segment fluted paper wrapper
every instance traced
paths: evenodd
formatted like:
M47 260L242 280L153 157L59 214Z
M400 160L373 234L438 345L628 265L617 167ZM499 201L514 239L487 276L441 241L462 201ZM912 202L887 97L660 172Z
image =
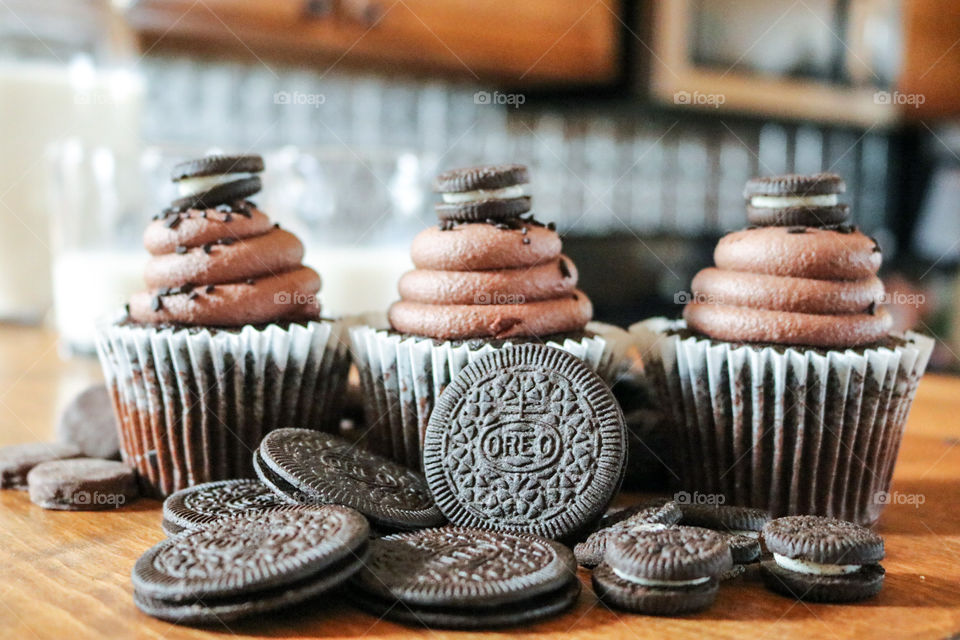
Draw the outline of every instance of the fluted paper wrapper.
M160 497L189 486L219 479L253 477L252 454L266 433L281 426L337 431L349 364L347 335L340 323L324 321L259 328L248 325L237 331L135 327L107 321L98 328L97 351L117 413L123 461L136 468L147 491Z
M372 450L414 469L420 469L423 437L437 397L462 369L481 356L499 349L509 348L520 341L474 344L435 341L429 338L404 336L386 329L386 319L381 315L366 317L367 324L350 328L353 357L358 369L363 390L367 428L363 442ZM566 351L581 359L609 383L613 383L628 364L626 353L632 346L629 333L617 327L601 323L590 323L586 329L589 335L578 340L570 339L545 344Z
M669 333L686 327L683 322L656 318L633 325L630 329L643 356L646 370L661 397L676 440L678 472L685 491L722 496L726 503L767 509L772 515L813 514L835 517L864 524L874 524L884 506L909 409L933 347L933 339L911 332L904 335L902 346L828 351L738 345Z

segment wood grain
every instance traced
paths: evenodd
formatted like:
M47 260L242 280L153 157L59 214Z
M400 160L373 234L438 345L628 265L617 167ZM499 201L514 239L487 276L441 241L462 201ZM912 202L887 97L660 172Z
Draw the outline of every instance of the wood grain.
M612 612L596 600L589 586L589 573L580 571L585 587L574 611L558 619L515 632L528 640L543 638L744 638L748 637L840 639L870 637L897 638L945 638L960 631L960 386L960 379L929 375L921 383L894 479L895 495L924 500L922 504L891 504L881 518L879 529L886 539L887 584L877 599L857 605L819 605L798 603L764 591L755 572L722 587L718 602L706 612L683 618L656 618ZM0 491L0 637L17 639L127 637L176 639L236 635L241 637L436 638L506 637L502 634L463 634L410 629L354 611L343 596L325 597L294 610L226 628L202 630L174 626L142 615L132 604L129 572L138 555L161 539L159 503L143 500L114 513L74 513L45 511L32 505L23 492ZM58 360L53 334L37 330L0 328L0 445L51 437L56 411L72 391L98 376L95 363Z

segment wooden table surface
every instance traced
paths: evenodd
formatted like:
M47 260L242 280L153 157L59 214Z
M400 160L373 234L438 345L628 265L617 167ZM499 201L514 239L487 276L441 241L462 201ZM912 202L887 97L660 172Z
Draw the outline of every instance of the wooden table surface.
M528 628L496 634L471 634L411 629L354 611L342 597L332 596L261 620L201 631L155 620L139 612L132 602L129 572L138 555L161 539L159 502L142 500L114 513L51 512L32 505L24 492L0 491L0 637L21 639L119 637L156 638L197 638L210 636L370 638L516 636L535 638L778 638L947 638L960 631L960 379L928 375L920 385L894 477L894 500L882 517L878 528L886 540L886 583L878 598L858 605L803 604L764 591L755 572L722 586L716 605L702 613L681 618L657 618L613 612L597 600L589 586L589 573L581 570L584 589L575 609L562 617ZM58 408L87 383L100 379L96 362L58 359L54 334L34 329L0 327L0 445L51 438Z

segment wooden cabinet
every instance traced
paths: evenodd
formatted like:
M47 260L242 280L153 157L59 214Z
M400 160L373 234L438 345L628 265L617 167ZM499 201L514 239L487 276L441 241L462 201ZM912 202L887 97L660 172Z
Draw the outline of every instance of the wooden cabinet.
M142 35L145 49L177 48L266 59L285 58L310 63L321 71L342 65L434 72L514 86L555 85L604 85L617 80L620 70L620 3L589 0L275 0L264 1L250 0L140 0L130 9L130 21Z

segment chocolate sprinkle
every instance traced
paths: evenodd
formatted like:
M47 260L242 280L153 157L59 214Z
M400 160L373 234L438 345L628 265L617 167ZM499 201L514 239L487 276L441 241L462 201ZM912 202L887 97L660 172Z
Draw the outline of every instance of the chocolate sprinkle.
M254 285L255 283L255 279L253 278L249 278L246 280L246 284L250 285Z
M205 253L209 255L211 253L212 249L212 244L208 243L204 244L202 248Z
M278 229L280 229L281 226L280 223L274 223L273 228Z
M559 267L563 278L570 278L572 275L567 264L565 260L561 258L559 261Z
M529 237L524 237L522 240L522 241L524 245L528 245L532 242L531 241Z
M177 246L175 250L176 254L181 255L187 253L187 248L188 247L180 245L182 246Z
M787 229L787 233L792 234L802 234L806 233L806 227L795 226L797 227L790 227Z
M218 244L228 246L233 244L236 242L236 238L229 237L225 237L218 240Z
M164 225L169 229L175 229L180 223L182 219L179 214L169 219Z
M528 233L528 227L523 227L521 228L521 232L523 235L527 235Z
M201 216L203 219L207 219L207 212L208 211L204 210L201 215Z
M549 222L546 226L549 231L555 231L557 227L555 223L553 222Z
M158 295L153 298L151 305L151 309L155 312L159 312L163 307L163 303L161 297Z
M874 301L875 302L871 302L866 311L870 315L875 315L876 311L876 302Z
M881 247L875 237L871 236L870 235L870 239L874 244L872 251L873 252L878 253L882 253Z
M218 204L215 209L219 212L224 213L229 213L232 209L231 205L230 205L223 203L222 204Z
M211 284L205 288L205 293L209 294L213 293L215 289L215 285Z

